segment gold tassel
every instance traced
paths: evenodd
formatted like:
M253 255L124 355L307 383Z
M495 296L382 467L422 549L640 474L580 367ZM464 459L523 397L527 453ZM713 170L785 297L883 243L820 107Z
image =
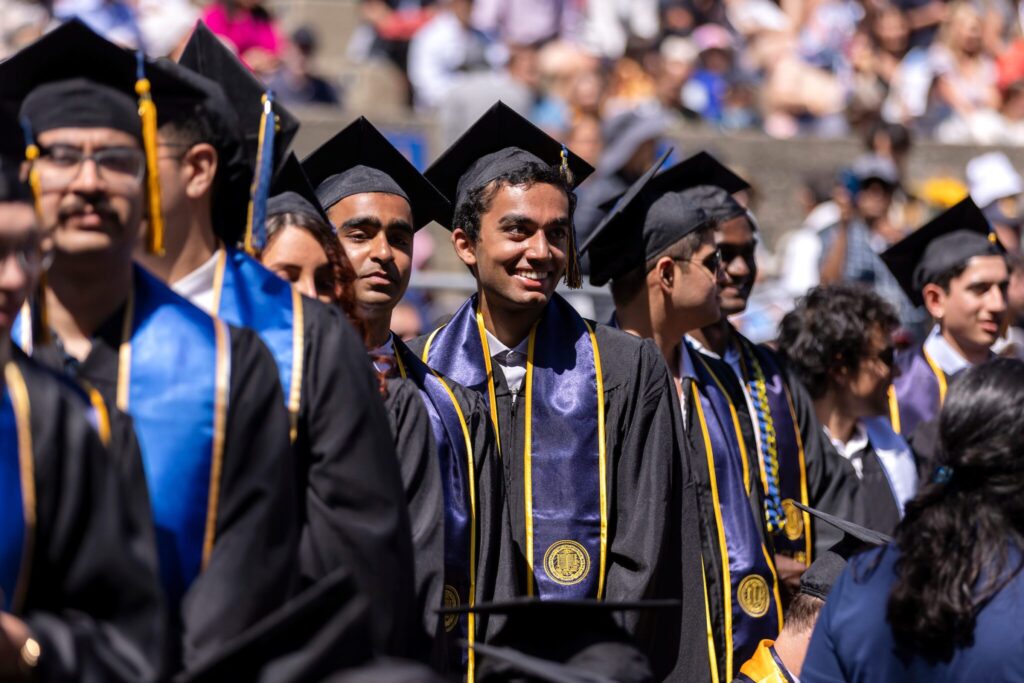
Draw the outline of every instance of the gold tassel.
M570 224L567 242L567 261L564 279L566 285L572 289L578 289L582 287L582 275L579 263L579 257L577 252L575 228L574 223L570 216ZM574 179L568 162L568 149L562 145L561 156L560 173L571 193Z
M42 272L33 295L35 301L34 314L27 322L32 334L33 344L46 345L50 343L51 339L46 300L46 273ZM33 202L40 228L44 230L41 202L41 183L39 171L35 164L41 153L39 147L35 144L30 142L26 147L25 157L29 164L28 181L33 197ZM32 313L33 307L28 308Z
M139 115L141 120L143 144L146 158L146 177L149 212L149 221L147 235L147 249L149 253L162 256L164 252L164 225L161 204L159 177L157 161L157 110L151 94L151 85L148 79L141 77L136 82L135 89L139 99Z

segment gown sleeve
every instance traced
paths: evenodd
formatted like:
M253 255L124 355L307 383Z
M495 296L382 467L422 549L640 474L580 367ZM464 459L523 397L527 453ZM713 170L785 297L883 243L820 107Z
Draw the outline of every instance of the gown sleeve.
M399 656L405 654L410 631L418 624L414 610L413 553L409 519L398 461L379 387L361 340L339 311L304 299L307 326L302 417L298 444L308 455L303 467L305 517L300 550L300 568L304 582L313 582L342 565L350 567L356 581L372 604L374 645L379 652Z
M414 575L416 608L422 622L413 654L425 657L430 645L420 637L425 635L432 639L437 636L442 621L436 610L441 606L444 581L444 494L442 488L441 473L429 416L418 389L412 381L395 378L387 381L388 395L385 402L393 432L409 514L414 552Z
M208 564L189 589L182 603L183 664L187 670L282 604L291 589L299 532L296 473L291 457L288 420L274 358L253 331L232 327L230 389L223 461L216 512L215 541Z
M37 672L39 681L126 681L157 681L165 637L165 614L152 536L139 536L140 525L115 462L86 417L88 408L54 380L29 371L26 375L32 402L32 429L36 462L37 518L36 541L24 618L43 649Z

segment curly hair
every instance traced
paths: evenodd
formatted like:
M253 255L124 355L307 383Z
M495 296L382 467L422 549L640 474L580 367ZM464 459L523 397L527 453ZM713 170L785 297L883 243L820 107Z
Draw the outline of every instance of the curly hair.
M489 211L496 195L502 187L531 186L538 184L550 184L564 191L568 199L570 220L575 211L576 197L572 188L562 175L558 167L544 165L532 161L499 176L485 185L469 192L467 197L455 207L452 227L464 230L471 241L476 242L479 238L481 216Z
M869 349L871 338L877 329L890 333L899 327L899 319L893 306L873 291L861 285L838 283L831 285L815 287L799 300L795 309L784 317L779 327L778 350L789 366L807 388L813 398L820 398L828 390L830 372L843 366L852 372L858 370L860 360Z
M1014 359L997 359L961 372L952 382L939 417L939 465L948 468L952 475L925 485L914 500L907 504L905 517L895 533L900 555L896 564L897 578L888 600L887 617L902 652L919 655L931 661L948 661L955 648L972 644L976 617L980 609L1024 568L1020 554L1010 568L1008 548L1024 549L1024 456L1020 445L1024 437L1024 363Z
M326 254L331 269L333 290L330 298L344 313L365 343L368 336L367 326L358 313L356 304L354 287L355 273L334 231L318 217L311 214L298 212L285 212L268 216L266 223L266 242L262 252L256 256L260 259L278 235L287 227L294 227L304 230L314 237ZM385 375L378 372L379 389L382 396L386 396Z

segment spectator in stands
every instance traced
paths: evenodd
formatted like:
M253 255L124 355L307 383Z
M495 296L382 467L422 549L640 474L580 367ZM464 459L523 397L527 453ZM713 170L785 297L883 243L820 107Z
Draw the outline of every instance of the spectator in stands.
M178 59L192 33L197 21L201 15L199 8L189 0L136 0L137 13L139 28L147 54L154 57L168 57L174 61Z
M414 35L410 43L408 67L414 102L419 110L433 109L445 96L453 83L462 73L499 68L504 63L506 56L504 49L493 41L483 32L473 27L470 20L474 5L474 0L447 0L439 4L439 12Z
M214 0L203 12L203 20L214 33L228 41L234 48L237 54L252 68L257 71L263 71L268 65L268 60L279 58L284 47L284 42L276 22L261 0Z
M99 34L111 41L132 49L139 48L142 44L133 2L124 0L53 0L51 4L54 17L62 22L77 17Z
M473 0L472 24L493 38L510 45L537 45L558 38L576 38L581 28L581 3L570 0Z
M47 6L43 3L31 0L6 0L0 4L0 53L0 59L5 58L40 37L51 19L51 15Z
M699 51L699 65L684 87L682 99L684 106L698 113L703 119L712 123L722 123L724 116L725 101L730 88L736 77L735 68L734 40L725 28L714 24L707 24L697 28L693 34L693 40Z
M360 0L360 9L364 24L363 29L352 36L358 47L353 48L354 56L358 59L377 58L387 60L396 66L404 78L407 71L409 44L414 34L432 18L435 10L433 0Z
M340 105L340 100L336 88L329 82L312 71L312 66L318 47L316 36L310 27L301 27L292 34L291 41L284 51L280 66L267 81L279 99L286 103Z
M968 142L972 140L974 127L983 128L991 119L990 114L998 110L1000 104L995 63L983 50L981 19L975 7L965 1L951 4L936 43L930 51L931 68L935 76L932 107L941 121L936 133L940 140L948 142Z
M1003 152L993 151L975 157L969 161L966 167L966 174L972 199L981 210L997 234L1000 242L1009 253L1021 253L1021 225L1024 219L1021 214L1020 197L1024 190L1024 181Z

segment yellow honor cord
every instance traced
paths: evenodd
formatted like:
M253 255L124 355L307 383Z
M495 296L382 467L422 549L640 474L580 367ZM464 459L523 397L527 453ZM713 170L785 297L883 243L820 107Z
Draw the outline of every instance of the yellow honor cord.
M146 160L146 178L149 213L149 225L147 233L147 251L152 254L164 255L164 225L161 204L159 177L157 161L157 110L151 94L151 85L148 79L141 78L136 81L135 91L139 97L139 107L138 111L141 122L143 144Z

